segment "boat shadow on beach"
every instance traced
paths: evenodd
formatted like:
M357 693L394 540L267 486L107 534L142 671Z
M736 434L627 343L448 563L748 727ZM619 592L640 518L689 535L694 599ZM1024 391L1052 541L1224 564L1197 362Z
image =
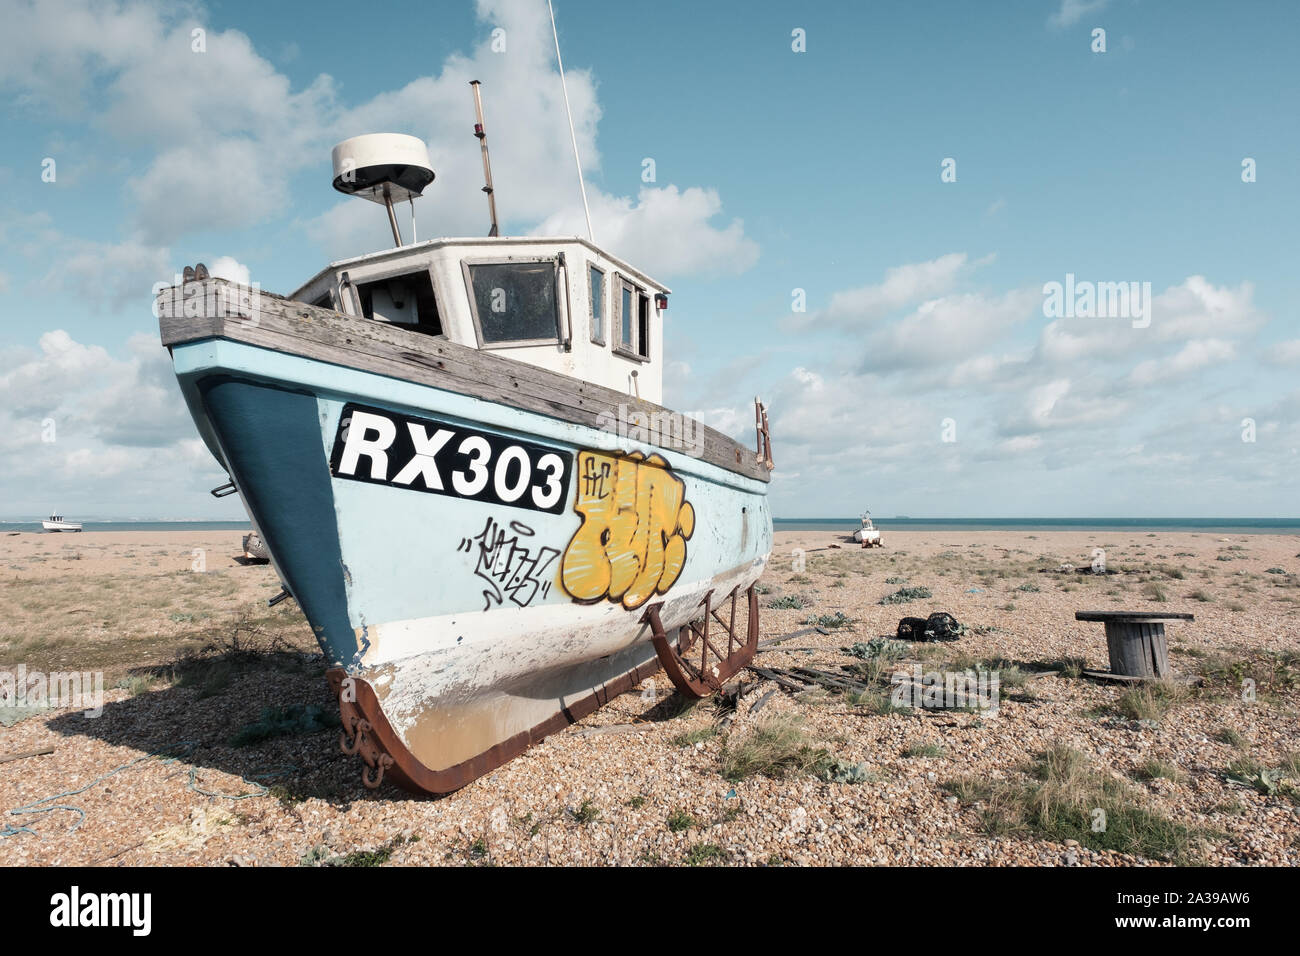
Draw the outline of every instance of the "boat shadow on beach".
M133 668L123 683L136 692L124 699L105 702L100 716L88 718L78 711L62 713L47 720L49 728L69 738L88 737L135 752L122 758L122 764L148 757L176 764L182 785L206 795L233 798L265 793L288 807L315 797L345 809L353 803L389 800L440 799L444 797L411 794L387 782L374 791L361 785L361 760L341 753L338 705L325 678L324 657L313 653L273 645L223 650L220 654L195 654L170 663ZM631 705L637 724L670 723L690 711L697 701L662 693ZM220 779L219 773L241 779ZM639 694L633 689L624 700Z
M287 806L315 797L341 806L357 801L410 798L408 794L387 784L373 791L360 784L360 761L340 753L338 705L324 677L324 657L296 651L264 649L185 659L171 664L133 668L124 682L135 693L123 699L104 703L101 715L89 718L81 712L66 712L47 720L49 728L70 738L88 737L137 752L124 757L123 763L147 756L174 763L184 772L181 785L205 794L232 797L261 793L262 788ZM243 779L232 781L204 771L214 771Z

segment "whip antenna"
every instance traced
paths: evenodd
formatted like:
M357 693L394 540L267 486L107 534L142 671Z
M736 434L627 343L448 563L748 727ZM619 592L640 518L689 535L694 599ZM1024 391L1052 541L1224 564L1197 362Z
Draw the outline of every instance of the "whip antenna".
M588 231L589 240L594 243L594 236L591 224L590 214L576 138L572 114L569 102L558 38L552 1L548 0L548 8L551 19L564 100L570 130L573 149Z

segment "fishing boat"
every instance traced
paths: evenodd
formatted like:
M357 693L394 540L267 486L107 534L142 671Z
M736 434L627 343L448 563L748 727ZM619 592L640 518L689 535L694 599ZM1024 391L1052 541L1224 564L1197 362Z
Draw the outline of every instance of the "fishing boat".
M265 546L256 533L250 533L243 536L242 541L242 558L246 561L264 563L269 563L269 555Z
M412 791L437 794L454 791L664 669L675 687L692 698L713 695L752 658L760 632L755 583L771 555L772 525L766 492L773 464L766 409L755 399L755 449L662 405L663 325L670 288L587 237L514 237L499 235L478 83L474 93L491 222L488 236L415 240L404 243L394 210L419 198L435 178L423 142L403 134L367 134L334 147L334 188L385 207L395 247L332 263L286 297L212 277L201 264L157 296L161 335L199 434L231 480L213 493L239 495L288 596L300 605L329 663L328 679L340 702L343 752L361 757L367 787L388 779Z
M55 514L43 520L42 525L43 529L48 532L80 532L84 529L81 523L69 521L62 516Z
M860 516L861 526L853 532L852 539L861 543L864 548L875 547L883 547L883 541L880 530L875 527L870 516L869 512L865 512Z

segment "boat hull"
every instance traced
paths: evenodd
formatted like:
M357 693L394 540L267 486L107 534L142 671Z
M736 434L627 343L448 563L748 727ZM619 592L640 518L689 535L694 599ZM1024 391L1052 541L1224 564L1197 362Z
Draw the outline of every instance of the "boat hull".
M746 591L761 574L771 551L772 529L765 483L619 430L606 430L406 379L235 341L207 338L172 346L177 376L200 433L233 479L278 573L303 610L327 659L343 708L348 742L376 771L414 789L438 793L454 789L639 683L659 668L654 631L646 612L653 606L662 636L701 618L707 601Z
M81 532L83 528L81 524L72 523L43 521L42 524L43 529L48 532Z

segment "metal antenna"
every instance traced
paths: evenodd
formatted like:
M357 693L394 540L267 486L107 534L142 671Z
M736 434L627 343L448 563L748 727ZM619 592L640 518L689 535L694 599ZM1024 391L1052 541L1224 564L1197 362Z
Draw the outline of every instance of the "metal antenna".
M486 141L486 136L480 90L480 81L475 80L469 82L473 89L476 111L475 135L480 141L485 180L483 191L487 194L491 221L489 236L494 237L499 235L498 224L488 147Z
M393 206L389 185L385 183L382 193L387 211L396 246L399 247L403 245Z
M594 236L577 143L572 114L567 93L567 89L555 21L555 17L552 2L548 0L548 8L551 19L564 100L570 130L573 149L588 231L589 239L594 245Z

